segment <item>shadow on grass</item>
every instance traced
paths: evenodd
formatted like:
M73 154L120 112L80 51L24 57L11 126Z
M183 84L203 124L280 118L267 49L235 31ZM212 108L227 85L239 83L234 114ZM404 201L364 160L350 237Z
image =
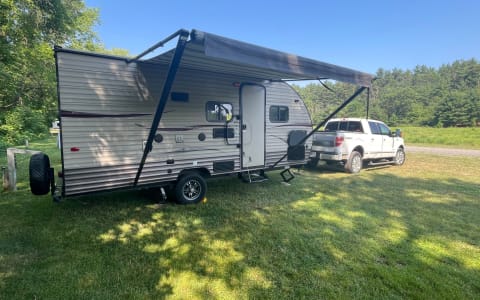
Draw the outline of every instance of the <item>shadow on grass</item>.
M195 206L159 205L136 192L113 193L72 199L59 205L35 199L1 199L0 206L6 208L5 202L19 201L2 213L0 269L0 293L10 298L163 298L169 296L176 298L309 298L358 297L473 298L480 293L480 253L478 184L454 179L444 180L422 179L371 172L357 176L310 171L305 171L289 186L282 185L276 173L268 183L247 185L230 178L209 181L208 203Z

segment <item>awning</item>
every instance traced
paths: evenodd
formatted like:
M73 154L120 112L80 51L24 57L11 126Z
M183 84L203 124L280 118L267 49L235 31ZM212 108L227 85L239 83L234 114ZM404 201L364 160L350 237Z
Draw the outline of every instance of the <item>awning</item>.
M226 74L238 75L256 80L306 80L329 79L353 84L365 87L370 87L374 76L370 74L323 62L239 41L196 30L192 30L181 61L180 67ZM165 53L144 61L144 62L166 64L170 63L174 50Z

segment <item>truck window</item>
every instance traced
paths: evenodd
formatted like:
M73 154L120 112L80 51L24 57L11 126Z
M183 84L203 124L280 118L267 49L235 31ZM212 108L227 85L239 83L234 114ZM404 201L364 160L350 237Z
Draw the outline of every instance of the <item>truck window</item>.
M341 131L347 131L348 122L344 121L342 121L339 124L339 126L338 130Z
M350 121L349 123L348 121L347 131L352 132L363 132L363 129L361 123L358 121Z
M325 128L324 132L325 131L329 132L333 132L337 131L338 125L339 122L329 122Z
M382 135L390 135L390 130L386 125L382 123L378 123L379 128Z
M372 134L381 134L380 129L379 130L378 126L376 122L369 121L369 126Z

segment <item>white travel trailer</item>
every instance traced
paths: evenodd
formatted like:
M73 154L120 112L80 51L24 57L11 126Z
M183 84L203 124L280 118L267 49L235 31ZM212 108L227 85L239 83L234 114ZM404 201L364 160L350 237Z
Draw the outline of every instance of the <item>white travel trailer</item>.
M181 203L197 203L204 198L206 191L206 177L236 173L249 182L264 178L264 170L281 169L285 181L291 179L290 166L303 164L308 160L311 147L312 122L302 99L285 81L294 80L330 79L352 83L360 87L355 96L371 85L372 75L195 30L180 30L134 58L117 57L55 47L61 140L62 169L59 173L62 183L55 188L52 170L46 154L33 155L30 164L30 181L33 194L45 194L50 191L58 197L70 196L117 189L158 187L174 185L176 198ZM149 59L141 59L148 53L177 37L176 48Z

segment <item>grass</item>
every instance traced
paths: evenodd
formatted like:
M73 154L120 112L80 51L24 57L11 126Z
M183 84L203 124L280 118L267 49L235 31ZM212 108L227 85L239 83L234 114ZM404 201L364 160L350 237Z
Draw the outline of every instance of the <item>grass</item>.
M443 146L459 148L480 149L480 127L454 128L441 128L419 127L401 127L404 134L405 142L407 145L412 144L416 144L430 146Z
M271 180L266 183L247 185L234 178L209 180L208 202L196 206L159 205L140 192L109 193L69 199L59 204L53 203L48 196L36 197L29 193L26 178L27 159L19 159L19 192L0 192L0 298L5 299L159 299L220 299L405 298L475 299L480 297L480 160L471 158L450 158L408 153L405 166L363 170L358 176L326 170L302 171L290 186L283 185L277 172L270 173ZM30 147L54 151L48 143ZM58 154L53 158L58 165Z

